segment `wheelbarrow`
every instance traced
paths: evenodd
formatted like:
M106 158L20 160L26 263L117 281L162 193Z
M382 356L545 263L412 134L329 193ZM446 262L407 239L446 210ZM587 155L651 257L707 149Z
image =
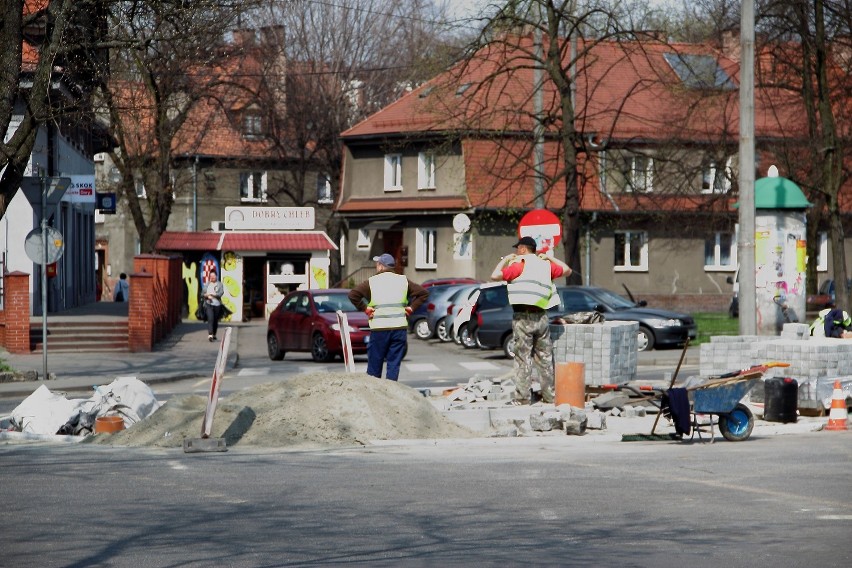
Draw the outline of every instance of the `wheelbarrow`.
M789 367L790 363L770 362L715 377L702 384L684 388L670 388L665 391L655 390L654 394L643 398L660 408L660 414L672 420L675 424L676 434L668 436L658 436L663 439L683 439L684 434L698 434L700 439L706 425L699 422L698 415L710 415L709 424L712 444L715 437L713 429L713 415L717 415L719 430L723 437L730 441L744 441L751 435L754 425L754 417L749 408L739 401L758 383L769 368L778 367ZM656 420L648 439L655 439Z

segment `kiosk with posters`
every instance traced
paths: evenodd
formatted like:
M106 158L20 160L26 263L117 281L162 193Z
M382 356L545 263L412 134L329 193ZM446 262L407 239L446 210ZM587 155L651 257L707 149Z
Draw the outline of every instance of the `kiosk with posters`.
M285 295L292 290L308 288L328 288L329 282L330 252L338 249L325 232L314 230L314 208L262 207L227 207L226 212L225 230L198 232L164 232L155 247L159 252L182 255L184 265L189 266L194 262L200 271L202 264L211 265L210 258L217 262L225 292L223 301L233 313L231 321L247 321L253 317L267 317Z

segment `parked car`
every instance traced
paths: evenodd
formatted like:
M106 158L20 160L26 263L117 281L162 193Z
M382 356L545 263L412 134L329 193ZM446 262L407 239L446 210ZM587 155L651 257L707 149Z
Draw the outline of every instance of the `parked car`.
M836 301L836 288L834 279L826 279L821 284L816 294L806 297L806 310L811 311L817 311L834 306ZM852 279L850 279L848 285L852 288Z
M481 283L481 281L473 278L463 277L445 278L431 279L424 281L421 285L425 288L430 288L434 286L458 284L470 284Z
M440 284L428 287L429 299L425 302L415 311L408 317L409 325L409 329L418 339L428 339L432 337L434 333L430 329L427 319L429 302L441 297L446 293L448 289L455 289L459 284Z
M552 320L566 313L593 311L601 312L607 321L635 321L639 323L638 340L638 351L646 351L657 347L682 345L687 338L694 339L697 334L697 327L693 318L685 314L647 307L645 302L634 303L615 293L603 288L587 286L563 286L556 288L562 304L547 311ZM512 312L505 285L482 290L479 299L479 305L476 309L477 324L476 337L481 347L488 349L501 348L508 357L513 357L514 349L511 327Z
M349 289L312 289L290 292L271 313L268 321L267 338L268 357L273 360L281 360L287 352L310 352L314 361L327 362L343 354L340 328L336 312L340 310L347 316L353 354L366 354L370 333L368 318L364 313L356 309L348 298Z
M448 321L448 317L452 312L451 306L464 295L468 294L473 290L479 287L478 283L471 284L461 284L453 285L454 288L440 297L432 298L430 294L427 307L427 321L431 333L430 338L436 336L442 341L451 341L452 337L449 335L451 328L447 327Z

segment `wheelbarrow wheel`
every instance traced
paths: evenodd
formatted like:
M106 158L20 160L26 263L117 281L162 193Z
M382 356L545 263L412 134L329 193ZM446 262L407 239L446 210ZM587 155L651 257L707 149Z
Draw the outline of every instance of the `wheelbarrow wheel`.
M754 424L754 419L750 410L744 405L740 403L728 414L720 415L719 420L719 429L724 438L730 441L743 441L747 439L752 432Z

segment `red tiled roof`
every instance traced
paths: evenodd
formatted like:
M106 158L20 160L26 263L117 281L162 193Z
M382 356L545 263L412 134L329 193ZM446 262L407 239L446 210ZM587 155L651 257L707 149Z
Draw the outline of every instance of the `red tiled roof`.
M375 198L350 198L336 210L348 213L383 212L390 211L397 212L414 211L461 210L470 208L470 204L464 196L453 196L449 197L434 197L400 198L383 197Z
M583 45L582 40L576 49L584 54L577 65L575 122L579 132L597 135L610 141L663 140L736 141L738 133L738 91L734 89L700 90L686 87L665 59L664 54L710 55L727 74L734 85L738 80L739 64L710 46L689 44L665 44L652 41L634 42L605 41ZM518 48L497 43L484 47L470 60L459 64L344 132L342 138L374 137L426 132L531 132L533 123L532 62L524 50L530 47L531 38L517 38ZM764 137L789 136L790 131L803 128L802 98L779 90L757 89L755 105L755 135ZM544 109L558 109L559 99L552 82L547 81L543 93ZM556 133L560 123L556 119L548 128ZM471 85L461 94L456 93L460 85ZM496 73L504 65L511 70Z
M323 231L304 231L300 232L247 232L243 233L231 232L163 232L154 249L160 251L220 251L224 250L280 252L299 251L337 250L336 246Z

